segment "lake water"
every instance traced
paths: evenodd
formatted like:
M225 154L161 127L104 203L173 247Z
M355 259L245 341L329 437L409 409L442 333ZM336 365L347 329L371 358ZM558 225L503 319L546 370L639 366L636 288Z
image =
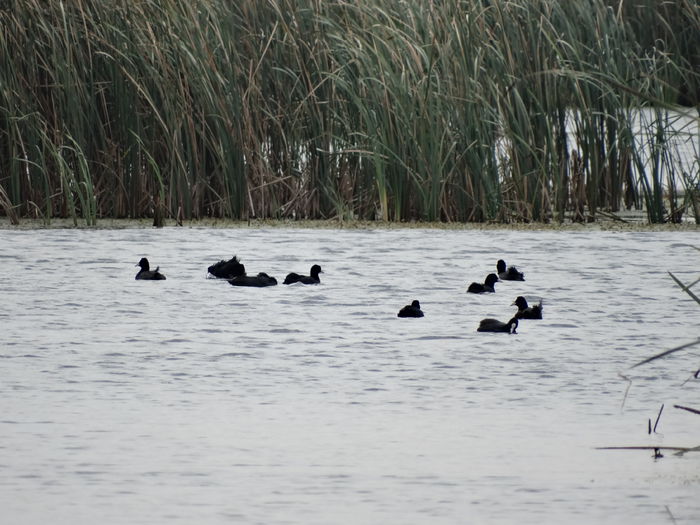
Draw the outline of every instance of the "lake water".
M700 232L631 232L394 229L378 230L165 228L153 229L0 231L2 278L0 312L0 522L16 524L217 524L696 523L700 512L700 452L653 460L653 451L597 451L598 446L700 446L700 416L673 408L673 403L700 408L699 381L690 377L700 365L700 348L692 348L630 371L629 367L642 359L699 337L700 307L674 284L667 271L690 283L700 276ZM249 289L206 278L206 266L237 253L251 275L263 270L281 280L288 271L307 272L313 262L323 266L322 284ZM522 321L516 335L476 333L480 318L509 319L517 295L545 302L543 321ZM497 282L495 295L479 296L465 293L466 286L492 272L499 257L525 271L526 282ZM164 282L135 281L136 263L144 255L168 277ZM397 319L398 309L419 298L426 316L421 319ZM648 435L648 423L665 403L655 434ZM634 379L623 409L626 386L620 371Z

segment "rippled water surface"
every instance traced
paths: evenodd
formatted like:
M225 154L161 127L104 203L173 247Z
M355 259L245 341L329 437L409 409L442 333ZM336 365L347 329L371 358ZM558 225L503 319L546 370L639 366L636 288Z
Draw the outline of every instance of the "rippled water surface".
M4 524L287 523L291 524L558 523L695 523L700 513L700 452L654 460L650 451L601 451L595 447L613 445L700 446L700 417L671 407L675 403L699 407L698 379L680 386L699 366L700 351L692 349L630 371L635 362L698 337L699 307L672 282L668 270L688 282L700 277L699 232L648 232L452 230L170 229L0 231L2 280L0 310L0 505ZM307 272L313 262L323 265L322 285L245 289L205 277L208 264L239 254L250 274L265 271L281 280L288 271ZM510 318L517 294L544 301L544 321L522 321L517 335L476 333L481 317ZM527 282L498 282L495 295L479 296L464 293L468 282L485 278L500 257L524 270ZM161 282L134 281L135 263L145 255L168 276ZM421 319L398 319L397 310L417 298L427 315ZM665 407L655 434L646 432L663 402ZM634 380L622 411L626 384L617 373L627 373Z

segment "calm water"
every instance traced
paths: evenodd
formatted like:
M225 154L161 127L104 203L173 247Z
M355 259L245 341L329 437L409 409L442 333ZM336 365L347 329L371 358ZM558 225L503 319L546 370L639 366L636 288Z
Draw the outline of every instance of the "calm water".
M650 451L600 451L594 447L612 445L700 446L700 417L672 408L674 403L698 407L700 380L682 384L700 364L700 349L687 351L629 372L634 362L698 337L700 310L669 278L667 269L689 282L699 277L700 233L392 230L172 229L0 231L2 278L0 312L0 522L16 524L272 523L276 524L631 523L696 523L700 512L700 452L654 460ZM288 271L306 272L313 262L323 265L322 285L244 289L204 277L209 263L239 254L250 273L265 271L281 280ZM545 300L544 321L522 321L518 335L476 333L482 317L510 318L516 295ZM483 279L501 256L525 272L526 283L498 282L495 295L475 296L463 292L470 281ZM135 264L144 255L161 268L169 280L137 283ZM427 315L422 319L397 319L396 311L417 297ZM647 435L647 419L655 419L662 402L666 404L655 435ZM619 371L635 378L623 411L621 407L626 386Z

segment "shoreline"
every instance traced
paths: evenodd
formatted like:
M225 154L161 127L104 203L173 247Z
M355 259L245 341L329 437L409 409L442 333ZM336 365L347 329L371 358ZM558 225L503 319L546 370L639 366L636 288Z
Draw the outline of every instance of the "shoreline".
M373 230L424 229L449 230L495 230L548 231L680 231L695 232L700 231L700 225L693 222L652 224L635 220L599 220L589 223L458 223L424 222L345 221L333 220L276 220L266 219L243 221L219 219L186 220L179 224L174 220L165 220L163 228L253 229L308 229ZM68 229L87 230L155 229L152 219L98 219L97 224L89 227L79 220L77 227L72 219L52 219L48 224L40 219L22 219L19 225L13 225L7 217L0 217L0 231L20 231Z

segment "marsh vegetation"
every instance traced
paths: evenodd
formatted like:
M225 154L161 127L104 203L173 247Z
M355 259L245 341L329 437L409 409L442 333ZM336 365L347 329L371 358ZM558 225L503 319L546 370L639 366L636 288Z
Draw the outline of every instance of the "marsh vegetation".
M6 1L0 9L0 210L11 219L67 217L93 225L98 218L203 218L207 217L508 222L588 220L626 208L643 209L649 222L678 221L686 210L700 220L697 104L700 85L700 8L697 2L510 0L449 0L442 2L311 0L226 1L222 0L25 2Z

